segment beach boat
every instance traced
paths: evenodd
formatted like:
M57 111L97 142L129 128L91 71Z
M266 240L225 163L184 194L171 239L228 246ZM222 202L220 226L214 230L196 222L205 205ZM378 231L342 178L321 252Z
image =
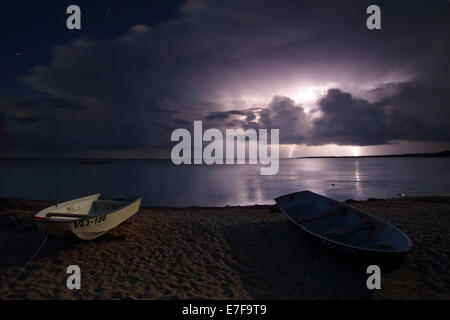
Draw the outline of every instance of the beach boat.
M72 234L83 240L90 240L96 238L117 226L138 212L141 201L141 197L132 201L122 201L106 199L102 198L100 194L92 195L65 202L49 207L38 212L34 217L36 223L39 230L49 235L57 237L66 236Z
M387 268L397 268L401 263L405 255L412 247L412 242L406 234L393 225L370 214L361 211L345 204L310 191L303 191L282 196L275 199L277 205L284 215L305 234L320 242L328 248L369 261L373 264L382 265Z

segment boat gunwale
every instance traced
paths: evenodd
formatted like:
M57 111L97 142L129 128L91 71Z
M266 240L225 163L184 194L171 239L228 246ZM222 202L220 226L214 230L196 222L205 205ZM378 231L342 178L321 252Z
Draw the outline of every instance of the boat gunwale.
M379 253L394 253L399 254L406 253L411 250L413 244L411 239L407 235L407 234L391 223L387 221L362 210L357 209L346 204L333 199L313 192L308 190L296 192L280 196L274 199L278 207L287 218L293 223L304 231L313 236L340 246L361 251L365 251ZM398 232L406 239L408 244L406 249L398 250L383 249L365 248L360 246L356 246L343 243L320 235L309 230L301 224L298 223L291 218L284 210L280 205L279 200L283 198L286 198L303 193L313 194L325 200L354 211L359 212L370 217L374 219L382 222L394 228Z
M86 220L91 218L110 214L117 211L127 207L137 202L142 200L142 196L138 198L137 199L128 201L124 201L125 203L124 205L113 209L111 209L101 213L92 215L87 214L86 217L71 219L73 220L51 220L50 218L44 217L39 217L37 216L40 212L49 208L49 207L45 208L41 210L33 216L33 219L40 222L49 223L72 223L76 221ZM84 197L83 197L75 199L69 201L73 201L79 199L86 198ZM62 204L66 202L62 202L61 204Z

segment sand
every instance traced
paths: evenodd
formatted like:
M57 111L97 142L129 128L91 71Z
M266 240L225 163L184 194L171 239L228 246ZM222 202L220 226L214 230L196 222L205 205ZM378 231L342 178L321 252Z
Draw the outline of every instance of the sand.
M382 275L381 290L368 290L365 285L367 277L366 266L334 253L307 239L272 206L227 207L223 208L143 208L131 219L94 241L83 241L76 238L49 238L36 257L25 265L45 237L36 228L18 232L14 224L10 223L11 217L17 217L28 223L33 213L54 203L16 199L0 199L0 299L450 299L450 197L430 197L406 197L386 200L352 201L348 204L389 220L406 232L415 243L403 266L394 272ZM66 286L66 267L74 263L81 268L81 290L69 290Z

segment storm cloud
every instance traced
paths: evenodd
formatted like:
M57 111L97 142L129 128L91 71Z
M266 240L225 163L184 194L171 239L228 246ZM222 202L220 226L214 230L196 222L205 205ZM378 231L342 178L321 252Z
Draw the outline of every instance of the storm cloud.
M418 101L409 103L407 107L402 107L403 92L404 88L408 88L409 84L400 84L400 91L392 96L388 96L376 102L371 103L366 100L354 97L349 93L343 92L338 89L330 89L325 97L319 101L320 110L323 115L313 121L308 140L308 145L320 145L326 143L333 143L339 145L350 145L361 146L386 144L399 140L425 140L446 141L450 138L449 119L444 120L447 124L441 128L436 128L436 122L440 114L432 113L432 121L426 121L414 107L424 102ZM427 106L430 101L426 104L422 104L419 110ZM441 115L446 112L442 110Z
M172 130L202 119L211 127L280 128L280 143L304 143L310 145L336 144L341 145L374 145L387 144L397 140L433 140L450 141L448 78L443 69L449 70L450 44L446 36L450 30L450 2L440 1L379 2L382 12L382 30L368 31L365 25L367 2L295 1L275 2L247 1L197 1L187 1L177 18L151 27L144 25L133 25L123 36L102 41L86 38L55 46L51 64L33 67L21 81L47 98L30 99L1 105L0 129L16 137L17 144L28 147L63 148L69 144L74 148L115 148L168 147ZM323 86L327 89L308 107L294 96L307 86ZM31 120L14 125L14 117Z

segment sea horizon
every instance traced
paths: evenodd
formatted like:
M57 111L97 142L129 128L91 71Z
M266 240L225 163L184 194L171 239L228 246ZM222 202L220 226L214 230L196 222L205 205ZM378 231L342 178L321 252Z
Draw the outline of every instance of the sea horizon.
M380 158L403 157L450 157L450 150L441 150L443 151L431 152L425 152L403 153L386 154L358 155L359 156L351 155L336 155L314 156L281 157L279 157L280 160L297 159L305 159L328 158ZM155 158L147 157L140 158L138 157L122 157L124 158L116 157L17 157L1 157L0 155L0 160L81 160L79 161L86 160L165 160L172 161L171 157L160 157L162 158L154 157ZM241 159L249 160L249 157L241 158L233 157L234 160ZM191 158L192 161L197 158ZM222 160L226 160L225 156Z
M365 157L361 158L312 158L280 159L280 166L278 174L271 176L260 176L259 171L260 165L239 164L227 165L175 165L168 159L103 159L108 163L95 163L101 159L95 159L93 163L83 163L83 159L2 159L0 163L0 197L16 197L37 200L63 201L90 194L101 193L112 197L123 198L143 197L142 204L146 206L178 207L201 206L211 207L257 205L273 204L276 197L285 194L305 190L310 190L341 201L349 199L364 200L371 198L392 198L407 195L450 194L450 183L441 177L449 174L450 167L446 158L408 157Z

